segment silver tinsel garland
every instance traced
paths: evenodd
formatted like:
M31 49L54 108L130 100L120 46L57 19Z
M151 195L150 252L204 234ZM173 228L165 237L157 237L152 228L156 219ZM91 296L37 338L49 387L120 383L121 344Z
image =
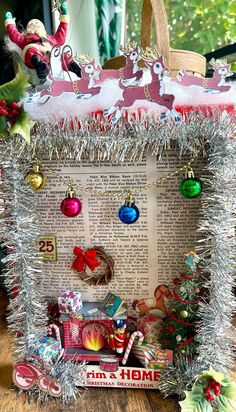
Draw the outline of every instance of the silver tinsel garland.
M26 156L31 159L35 156L41 158L74 159L78 161L85 159L92 162L96 160L103 161L121 162L128 161L139 161L148 150L154 155L161 156L164 150L168 149L169 147L176 148L176 153L180 157L184 154L193 154L199 152L206 155L210 147L214 145L215 140L220 139L225 139L225 137L236 132L236 126L230 121L230 117L226 114L217 114L207 117L200 113L193 113L189 117L188 121L175 124L172 122L158 123L151 119L146 118L146 123L136 122L129 123L124 120L117 126L111 127L106 119L103 119L102 123L96 122L92 119L88 121L80 121L80 127L77 119L66 119L63 124L58 122L47 124L40 123L36 125L31 137L31 144L27 145L21 138L14 139L14 145L18 148L17 152L19 157ZM7 143L5 147L6 154L11 149ZM105 130L100 130L102 125Z
M236 140L228 140L220 141L216 141L209 159L209 164L208 168L211 176L207 183L207 189L203 193L202 199L203 213L203 217L199 225L199 231L203 237L198 248L205 258L205 272L210 274L209 280L206 286L209 291L209 302L201 303L199 314L199 325L198 336L200 341L198 362L208 367L212 365L217 371L221 371L226 373L233 368L232 332L226 329L231 327L232 316L235 312L236 308L236 300L233 291L235 284L236 242Z
M38 279L41 269L41 264L36 255L35 242L38 235L35 212L35 203L33 191L25 186L24 177L26 170L24 163L31 162L34 156L41 158L75 159L77 162L84 158L90 161L99 160L107 160L115 162L138 161L148 149L155 155L161 156L164 149L174 146L178 151L178 155L200 153L209 157L209 173L208 188L203 195L203 217L199 227L204 240L198 245L205 264L205 272L210 273L211 278L207 285L209 292L209 301L202 304L200 312L199 340L200 338L199 357L190 365L177 364L173 367L165 369L162 373L159 387L166 396L175 393L181 394L188 386L197 374L211 365L216 370L230 370L233 357L230 338L225 330L229 327L232 314L235 309L235 300L231 290L234 282L235 236L235 193L236 189L235 176L236 165L235 142L227 139L235 135L236 127L229 115L224 114L206 117L199 113L192 113L187 121L178 125L171 123L158 124L148 119L145 126L139 122L127 123L123 120L121 124L112 128L103 120L103 132L100 123L93 120L81 122L79 128L77 120L69 119L63 124L38 124L32 135L31 145L27 145L19 136L1 143L1 160L5 176L0 195L4 200L6 209L2 211L2 225L0 235L7 246L11 247L12 253L5 259L8 263L8 271L6 275L6 287L11 291L17 283L20 291L19 295L11 300L9 321L11 330L22 332L16 340L18 358L26 355L30 345L35 338L42 335L46 322L45 305L38 288ZM72 382L71 368L63 363L65 369L62 375L66 390L62 402L66 402L74 398L76 385ZM45 400L35 386L31 393L31 399L38 391L38 399Z
M84 387L86 379L86 370L87 366L86 362L78 362L71 360L66 361L59 361L53 366L49 376L55 377L60 383L64 390L61 396L57 398L62 404L68 404L76 400L76 396L81 396L82 390L84 390ZM39 404L45 403L54 399L50 394L39 389L39 388L36 384L33 388L27 391L27 395L29 402L35 401Z
M39 235L37 223L36 206L33 190L28 187L23 183L27 169L21 164L15 162L15 153L12 149L12 155L7 158L2 150L1 153L1 168L3 175L0 190L0 197L3 202L1 213L0 240L10 253L3 260L7 265L7 270L5 274L5 284L11 296L10 302L8 307L9 313L7 318L10 330L17 333L15 340L16 345L15 352L18 359L24 359L28 353L35 340L45 335L47 321L46 304L43 299L43 295L40 289L40 276L42 269L42 263L37 254L36 245L36 240Z

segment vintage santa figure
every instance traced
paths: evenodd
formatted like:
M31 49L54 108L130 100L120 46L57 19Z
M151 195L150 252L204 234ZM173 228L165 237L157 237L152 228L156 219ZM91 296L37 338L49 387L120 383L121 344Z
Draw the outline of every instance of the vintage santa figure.
M27 66L36 70L38 77L41 81L44 81L50 70L50 53L53 47L57 45L63 46L65 44L69 19L67 12L67 8L64 0L60 5L60 23L56 32L53 36L47 34L43 23L37 19L33 19L28 22L25 33L20 33L16 27L15 20L10 12L5 13L5 25L9 39L22 49L22 59ZM64 56L65 65L63 62L63 68L73 72L80 78L81 73L81 69L75 61L64 52Z

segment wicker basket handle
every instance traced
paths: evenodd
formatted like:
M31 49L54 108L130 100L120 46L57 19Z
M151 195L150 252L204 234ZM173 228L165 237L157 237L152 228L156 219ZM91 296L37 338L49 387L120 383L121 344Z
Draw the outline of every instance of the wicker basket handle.
M160 54L164 55L166 60L167 65L169 64L170 48L169 32L168 27L167 17L163 0L143 0L142 10L141 33L141 45L144 49L146 46L150 46L151 36L151 28L152 14L154 18L155 27L157 42L157 47Z

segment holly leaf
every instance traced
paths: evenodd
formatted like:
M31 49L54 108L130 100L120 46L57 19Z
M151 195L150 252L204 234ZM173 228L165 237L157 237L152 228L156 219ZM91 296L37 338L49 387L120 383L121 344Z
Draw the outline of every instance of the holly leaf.
M207 371L205 371L200 375L198 376L198 380L200 381L204 381L208 382L211 379L213 379L221 384L224 379L224 374L220 372L217 372L211 368Z
M218 412L236 412L236 402L226 397L221 394L216 398L214 404L217 408Z
M186 396L185 400L179 402L181 409L182 412L213 412L213 410L212 406L209 402L205 400L204 395L202 390L201 397L199 396L201 392L197 391L197 393L194 388L193 391L185 391Z
M7 124L7 120L6 116L0 116L0 135L4 136L8 136L7 128L8 128Z
M229 376L225 376L221 383L221 394L226 397L233 400L234 401L236 401L236 384L235 382L231 380Z
M17 102L23 97L25 93L25 89L31 85L28 83L29 75L24 73L21 67L19 65L18 67L18 72L15 78L11 81L0 86L0 100L5 100L8 102L17 101Z
M10 135L16 134L20 134L25 140L29 145L30 142L30 131L33 126L35 123L35 122L31 120L26 112L24 112L17 120L10 130L9 131Z

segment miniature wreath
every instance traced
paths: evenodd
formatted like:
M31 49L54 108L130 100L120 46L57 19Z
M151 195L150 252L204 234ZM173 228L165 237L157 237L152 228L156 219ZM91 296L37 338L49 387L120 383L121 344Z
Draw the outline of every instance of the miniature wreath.
M95 246L84 251L80 247L74 246L73 252L76 257L71 267L73 269L79 273L79 278L83 281L90 285L96 286L101 285L107 285L111 281L114 276L114 262L111 256L110 256L105 252L104 248L99 246ZM102 276L94 274L95 275L91 275L86 272L86 267L88 267L93 271L99 266L100 266L103 261L106 265L105 272ZM99 261L96 259L99 258Z

